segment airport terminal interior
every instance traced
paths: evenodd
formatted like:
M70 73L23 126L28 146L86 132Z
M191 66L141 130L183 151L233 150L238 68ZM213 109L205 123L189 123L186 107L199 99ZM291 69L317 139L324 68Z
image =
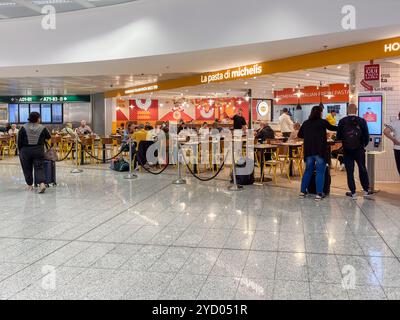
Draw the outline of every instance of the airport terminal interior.
M0 35L8 50L0 50L0 300L400 300L400 24L398 18L400 2L354 0L350 6L339 1L181 0L9 0L0 2ZM356 191L349 183L354 169ZM322 124L309 131L312 120ZM355 150L362 152L354 167ZM354 139L367 142L353 147Z

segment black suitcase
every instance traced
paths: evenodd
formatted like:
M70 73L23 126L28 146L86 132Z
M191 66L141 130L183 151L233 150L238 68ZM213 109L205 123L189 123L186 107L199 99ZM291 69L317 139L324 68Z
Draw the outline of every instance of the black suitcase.
M48 160L44 160L44 166L45 184L48 186L52 185L55 186L57 185L56 178L56 163L53 161ZM38 185L37 180L35 175L35 183L36 187Z
M325 176L324 187L323 191L325 195L329 195L330 194L331 180L330 169L331 168L327 167L325 172ZM316 172L314 171L311 179L310 184L308 188L308 193L311 194L316 194Z
M236 165L236 172L237 170L236 177L236 183L239 185L244 186L249 185L253 185L255 181L254 172L254 168L253 170L251 174L243 175L239 175L238 172L240 168L244 168L246 165L247 162L250 166L251 165L253 164L253 169L254 167L254 163L255 162L248 158L244 161L238 161L238 163ZM233 183L233 178L231 174L231 183Z

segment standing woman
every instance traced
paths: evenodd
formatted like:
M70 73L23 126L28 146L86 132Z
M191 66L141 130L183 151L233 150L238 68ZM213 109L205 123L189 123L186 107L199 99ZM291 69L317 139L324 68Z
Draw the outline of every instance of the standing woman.
M298 135L299 138L304 139L304 156L306 164L306 169L302 180L300 197L305 197L313 175L314 170L316 170L316 185L317 193L316 200L319 201L324 197L323 190L325 179L325 171L329 156L327 140L327 130L333 131L337 131L337 127L332 125L326 120L322 119L322 115L323 109L319 106L313 106L309 119L301 126Z
M33 190L34 179L33 178L33 168L35 172L36 181L39 185L39 193L44 193L46 189L45 183L44 164L44 149L45 141L51 138L49 131L44 126L40 124L40 114L36 112L32 112L29 116L27 124L23 125L18 134L18 147L20 154L20 160L24 176L29 190Z

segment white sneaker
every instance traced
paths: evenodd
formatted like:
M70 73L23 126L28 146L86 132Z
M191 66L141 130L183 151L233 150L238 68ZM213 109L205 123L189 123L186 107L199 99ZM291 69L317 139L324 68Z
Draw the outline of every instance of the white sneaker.
M346 195L347 197L351 197L353 200L357 200L357 195L355 192L354 194L350 192L347 192Z
M345 171L345 166L346 165L342 164L341 163L339 171L340 170L341 171Z

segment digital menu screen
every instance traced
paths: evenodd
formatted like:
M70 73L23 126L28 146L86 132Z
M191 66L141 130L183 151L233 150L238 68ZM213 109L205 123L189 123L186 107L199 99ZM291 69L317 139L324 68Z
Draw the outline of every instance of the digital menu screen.
M370 96L359 96L359 116L364 119L365 119L368 125L369 133L372 135L382 135L382 128L383 106L383 96L379 95L372 95Z

